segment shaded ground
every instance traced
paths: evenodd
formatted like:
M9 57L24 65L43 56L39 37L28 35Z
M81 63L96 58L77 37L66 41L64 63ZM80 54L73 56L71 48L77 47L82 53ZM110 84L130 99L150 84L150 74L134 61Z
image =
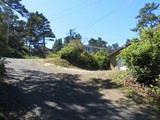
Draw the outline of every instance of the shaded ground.
M109 76L112 76L113 72L101 71L91 71L77 70L64 68L44 66L39 64L41 62L38 60L26 60L8 59L11 63L7 65L7 77L4 82L0 83L0 105L3 109L2 110L5 114L6 120L129 120L141 120L160 119L158 115L158 111L154 111L148 106L141 105L137 105L129 100L119 91L115 88L121 87L111 81Z

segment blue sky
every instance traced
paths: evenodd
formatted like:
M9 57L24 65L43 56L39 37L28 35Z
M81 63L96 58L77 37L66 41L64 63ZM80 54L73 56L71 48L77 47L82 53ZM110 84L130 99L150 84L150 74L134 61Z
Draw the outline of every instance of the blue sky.
M82 42L87 45L87 41L91 38L96 38L100 37L104 40L108 42L108 44L118 43L121 47L124 43L125 45L126 40L130 38L137 37L137 33L131 31L130 29L135 27L137 21L135 17L138 13L138 12L145 4L146 3L151 2L160 3L160 0L22 0L22 4L25 5L27 9L31 12L35 12L37 11L44 14L45 16L50 22L51 27L53 31L56 36L56 38L63 38L68 34L69 30L75 28L76 32L81 34L83 38ZM54 42L49 42L48 41L47 46L51 48L52 47ZM156 12L156 13L160 13L160 7Z

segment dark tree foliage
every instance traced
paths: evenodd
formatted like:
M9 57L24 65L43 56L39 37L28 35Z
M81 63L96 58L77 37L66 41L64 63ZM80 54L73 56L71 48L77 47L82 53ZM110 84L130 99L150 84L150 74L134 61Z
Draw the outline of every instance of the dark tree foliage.
M5 66L5 65L7 62L6 63L5 58L1 58L0 56L0 77L3 76L6 71Z
M0 56L11 57L20 57L22 56L19 51L21 51L21 50L24 45L24 43L26 39L26 22L22 20L19 20L18 16L16 15L12 9L4 4L0 4L0 36Z
M45 57L46 49L45 51L46 40L53 40L53 39L55 36L52 31L50 27L50 23L44 15L37 12L35 13L29 13L24 6L25 5L20 4L21 0L4 0L0 1L0 56L11 57L22 57L22 56L30 53L30 51L28 50L34 51L40 48L41 50L42 51L38 53L42 53ZM19 19L18 15L15 14L15 10L16 11L24 17L28 18L27 19L27 22L24 21ZM31 49L28 48L32 45ZM28 47L26 46L31 45Z
M101 48L105 48L105 50L107 50L109 54L113 52L119 48L119 47L118 43L116 43L111 45L107 45L107 42L103 40L101 40L103 39L99 37L98 39L91 38L89 41L89 45L88 43L89 46L93 46Z
M75 32L75 29L70 29L69 34L68 32L69 35L64 38L64 45L68 44L69 42L73 40L77 40L81 41L82 37L80 34Z
M68 44L70 41L70 36L66 36L64 39L64 45Z
M52 52L55 53L56 53L61 50L63 46L62 41L62 39L58 39L56 40L55 41L55 42L52 48Z
M154 27L155 27L160 20L160 18L158 18L158 16L153 12L158 9L159 5L160 4L157 4L153 2L154 3L146 3L144 7L140 9L139 13L136 17L137 20L138 18L138 22L135 28L131 30L134 31L139 32L143 29L149 27L153 28Z
M30 13L30 17L29 17L27 25L28 31L28 35L30 46L33 45L34 48L36 49L40 48L38 47L41 46L43 47L44 57L46 56L45 53L45 48L46 46L45 47L46 42L45 44L46 39L44 38L51 38L48 40L52 40L50 39L55 37L55 36L52 31L50 27L50 21L49 23L48 19L46 19L44 15L41 13L35 12L37 13Z
M112 48L113 50L117 50L119 47L118 43L114 43L116 44L112 44Z
M107 47L106 44L107 46L107 42L103 40L101 40L103 39L99 37L98 39L91 38L89 41L89 46L103 47Z
M28 18L29 16L29 12L25 7L25 6L20 3L22 0L1 0L1 1L12 9L16 11L22 15L24 17Z

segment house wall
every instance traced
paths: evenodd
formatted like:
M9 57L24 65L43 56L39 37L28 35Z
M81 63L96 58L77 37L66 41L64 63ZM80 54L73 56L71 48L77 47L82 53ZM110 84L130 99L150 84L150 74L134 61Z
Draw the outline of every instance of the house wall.
M116 61L117 57L116 59L117 55L121 52L117 52L117 53L111 56L110 57L110 66L111 70L126 70L127 68L127 66L122 65L122 60L121 59L117 61L117 59Z
M89 46L85 45L84 48L86 50L89 52L91 52L95 53L99 51L104 49L105 48L93 46Z
M122 63L122 59L118 60L117 64L118 62L118 70L127 70L127 66L123 65Z
M130 45L132 44L130 43L128 43L124 45L116 51L112 53L109 55L110 61L110 68L113 70L126 70L127 68L127 66L122 65L122 60L118 60L117 62L116 58L119 53L120 55L121 50L122 50L129 46Z
M114 54L115 55L110 56L110 68L113 70L118 70L118 64L116 58L116 56L120 53L118 52Z

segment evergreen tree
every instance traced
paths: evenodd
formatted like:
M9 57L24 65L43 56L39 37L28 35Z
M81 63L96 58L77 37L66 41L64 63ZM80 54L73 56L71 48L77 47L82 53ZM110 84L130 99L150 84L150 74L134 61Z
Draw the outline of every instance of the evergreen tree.
M55 36L52 31L50 27L50 23L45 17L41 12L41 14L37 12L35 13L30 13L30 17L29 17L27 25L28 29L28 33L29 37L28 35L30 45L32 45L35 47L33 48L38 48L39 46L43 46L43 48L44 58L46 55L45 50L45 46L46 42L45 44L46 39L44 38L51 38L48 40L52 40L50 39L55 37Z
M68 44L69 42L73 40L77 40L81 41L82 37L80 34L75 32L75 29L70 29L69 34L69 36L66 36L64 39L64 45Z
M131 30L134 31L138 32L145 28L150 27L152 28L156 26L156 24L160 21L160 17L159 19L158 16L153 12L158 9L159 5L160 4L157 4L153 2L154 3L146 3L144 7L140 9L139 13L136 17L137 20L138 18L138 22L135 28Z
M116 44L112 44L112 48L113 50L117 50L119 47L118 43L114 43Z
M103 47L106 47L107 43L106 41L102 40L103 39L99 37L98 39L91 38L89 41L89 46Z

